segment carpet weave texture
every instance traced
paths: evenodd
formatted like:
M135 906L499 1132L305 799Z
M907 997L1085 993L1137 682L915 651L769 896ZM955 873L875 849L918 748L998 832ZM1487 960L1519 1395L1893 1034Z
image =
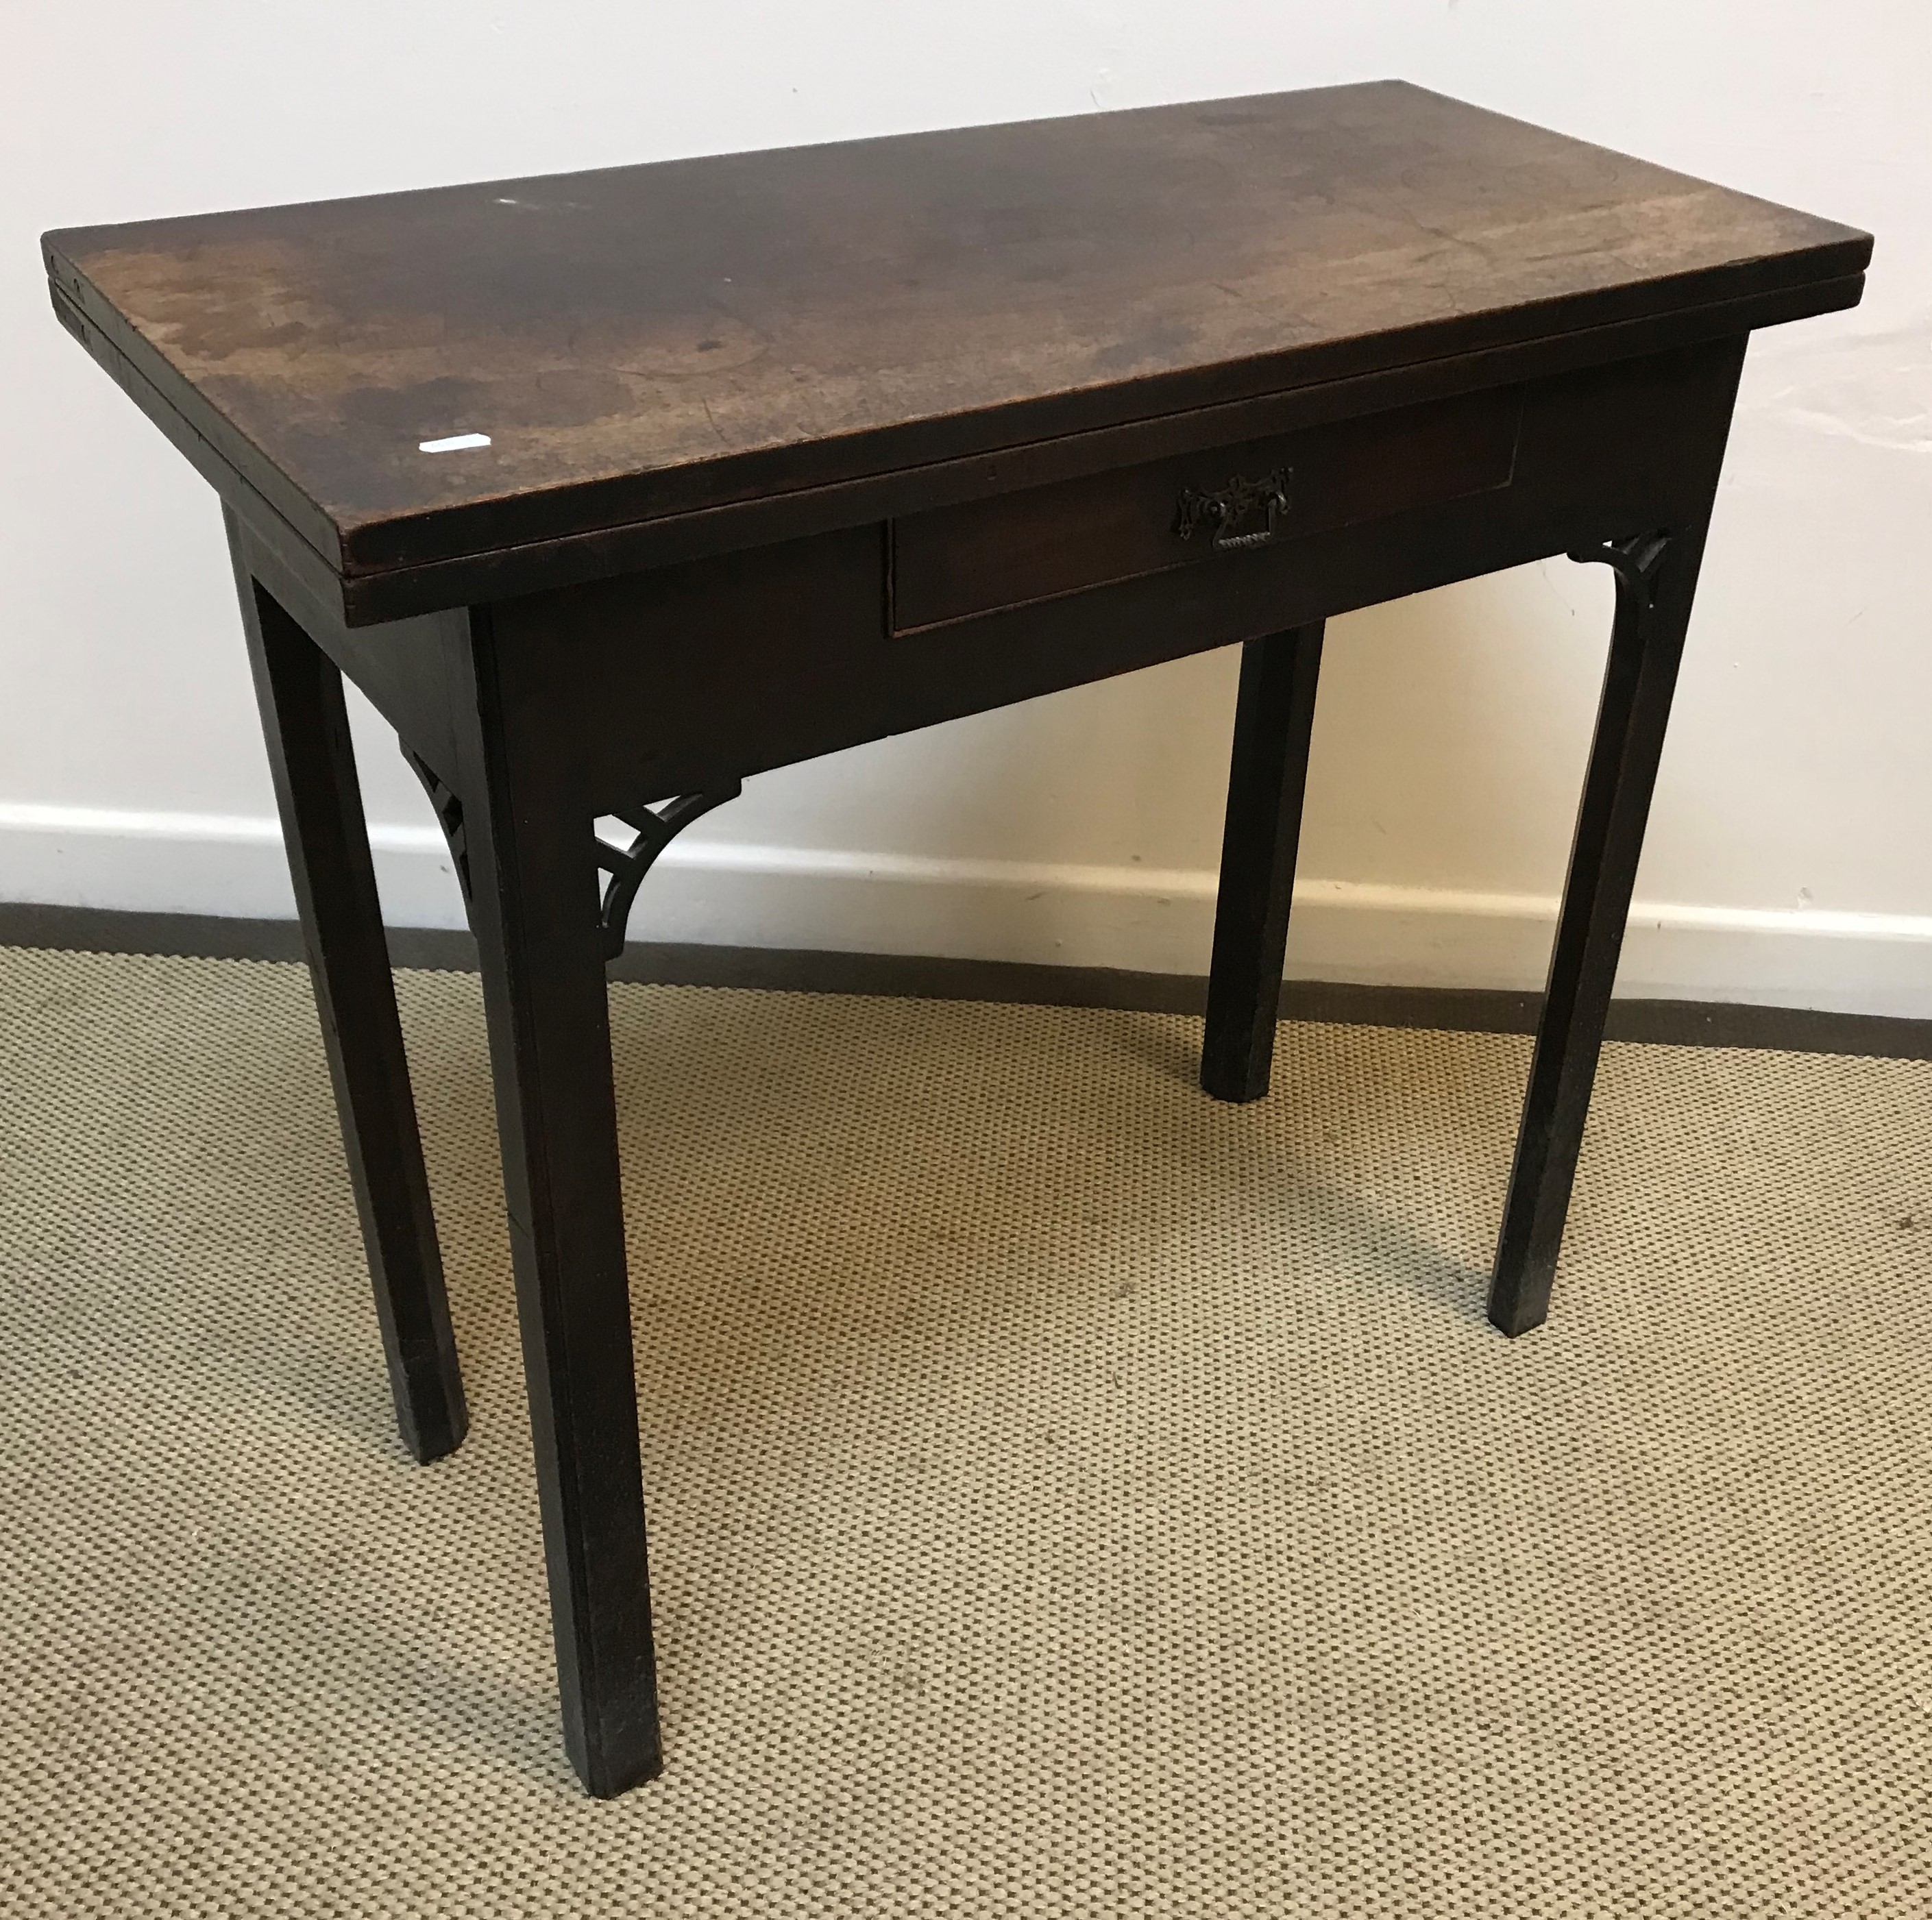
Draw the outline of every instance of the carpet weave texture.
M398 976L474 1422L458 1455L418 1469L397 1442L306 974L286 965L0 951L0 1912L93 1916L1916 1916L1932 1897L1932 1065L1640 1046L1606 1050L1550 1325L1510 1343L1480 1314L1528 1048L1516 1037L1285 1024L1271 1097L1236 1109L1193 1088L1198 1022L1124 1012L628 986L612 992L668 1772L616 1803L584 1798L562 1757L477 982L455 974Z

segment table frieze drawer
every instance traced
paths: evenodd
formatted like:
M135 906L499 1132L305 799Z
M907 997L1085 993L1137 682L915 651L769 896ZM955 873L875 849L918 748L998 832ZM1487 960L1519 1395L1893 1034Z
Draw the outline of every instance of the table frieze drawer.
M1186 565L1240 566L1251 554L1310 535L1507 487L1512 479L1522 410L1521 388L1492 389L1200 452L899 518L892 526L892 629L902 634Z

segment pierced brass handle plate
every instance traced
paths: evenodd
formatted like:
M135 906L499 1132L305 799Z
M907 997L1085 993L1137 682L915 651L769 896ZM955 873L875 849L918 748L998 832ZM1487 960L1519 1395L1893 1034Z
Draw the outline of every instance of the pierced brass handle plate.
M1180 496L1174 531L1182 539L1189 540L1203 530L1211 530L1213 550L1222 552L1258 548L1270 544L1276 536L1280 520L1290 507L1291 469L1279 468L1257 478L1234 478L1216 490L1186 489Z

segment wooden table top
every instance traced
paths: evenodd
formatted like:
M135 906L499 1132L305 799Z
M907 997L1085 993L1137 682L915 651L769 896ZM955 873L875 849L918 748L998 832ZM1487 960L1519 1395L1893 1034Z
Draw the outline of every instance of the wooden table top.
M1851 304L1871 242L1858 232L1394 82L52 232L43 244L58 307L105 336L130 391L207 442L340 572L409 564L664 516L1612 322L1815 287L1808 310ZM488 443L427 452L422 444L475 435Z

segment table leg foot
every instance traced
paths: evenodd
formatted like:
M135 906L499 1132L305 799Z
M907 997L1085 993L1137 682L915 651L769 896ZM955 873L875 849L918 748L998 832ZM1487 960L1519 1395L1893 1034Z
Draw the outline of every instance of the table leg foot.
M1201 1069L1201 1085L1210 1096L1236 1103L1262 1099L1269 1088L1324 629L1318 622L1246 643L1243 652Z
M457 772L489 1033L566 1748L589 1792L609 1798L657 1774L662 1766L616 1112L611 1066L593 807L578 785L579 755L560 751L541 668L527 650L498 646L487 615L476 614L459 664L464 715Z
M1540 1325L1545 1319L1694 593L1703 538L1702 524L1610 543L1571 556L1610 564L1617 578L1615 625L1490 1290L1487 1317L1512 1337Z
M410 1453L425 1463L453 1451L466 1433L467 1414L339 670L292 616L251 577L238 527L231 517L229 526L239 597L273 777L375 1298L399 1428Z

